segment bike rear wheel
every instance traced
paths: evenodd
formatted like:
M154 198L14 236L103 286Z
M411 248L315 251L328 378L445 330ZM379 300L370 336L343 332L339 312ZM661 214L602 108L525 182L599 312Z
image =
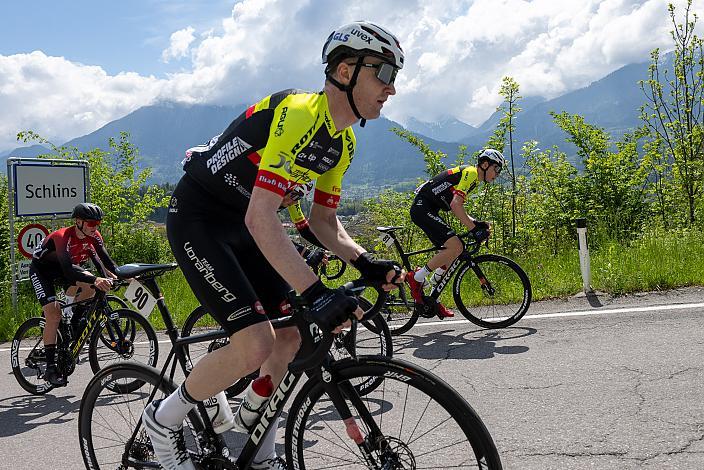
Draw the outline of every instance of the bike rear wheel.
M420 313L405 286L401 285L399 289L387 293L386 299L378 315L382 317L388 326L390 334L394 336L402 335L411 329L417 321ZM374 298L367 298L368 295L374 295L372 290L368 289L358 299L361 308L366 311L371 308ZM369 329L375 333L380 333L374 329L374 325L370 325Z
M29 393L36 395L44 395L54 387L44 379L47 365L43 341L43 333L45 322L43 317L32 317L21 324L13 337L10 354L12 370L17 381L22 388ZM61 340L60 332L57 332L57 345Z
M493 440L479 417L464 399L438 377L405 361L365 357L356 362L348 361L336 363L331 367L331 373L343 394L369 454L365 456L348 432L354 435L356 430L343 422L339 412L326 395L322 381L309 380L297 395L289 410L285 443L287 463L296 469L342 468L387 468L392 469L451 468L500 470L502 466ZM350 383L368 377L383 377L383 383L373 392L363 397L348 393Z
M518 264L512 260L503 256L491 254L484 254L464 263L458 270L454 280L453 295L458 310L471 322L484 328L504 328L512 325L521 319L528 309L532 298L532 290L528 276Z
M128 468L161 468L155 456L151 442L141 424L142 412L148 403L152 391L157 388L155 399L164 398L175 390L176 385L166 378L160 379L160 372L152 367L137 363L128 362L115 364L101 370L89 383L82 397L79 415L79 439L85 467L96 470L103 469L125 468L123 457L127 456ZM184 434L187 448L194 454L200 452L195 434L204 428L196 412L191 412L184 424ZM140 427L135 439L126 450L126 445L139 423ZM133 383L143 384L138 388L124 393L113 390L128 390Z
M89 359L92 371L96 373L103 368L118 362L133 360L151 366L156 366L158 359L158 342L156 333L149 321L138 313L127 309L120 309L110 312L107 319L104 315L94 328L89 343ZM142 385L138 382L129 385L133 390ZM120 390L127 393L130 389Z

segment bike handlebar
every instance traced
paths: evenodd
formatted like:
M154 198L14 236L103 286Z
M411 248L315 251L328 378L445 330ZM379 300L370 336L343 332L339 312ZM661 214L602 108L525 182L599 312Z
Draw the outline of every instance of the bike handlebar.
M315 368L323 362L327 356L335 338L334 334L330 332L325 332L316 327L314 332L310 330L314 324L312 318L308 314L307 305L299 296L289 299L294 312L299 313L297 323L302 336L302 345L314 349L307 357L294 360L289 366L289 370L293 373L298 373ZM346 295L357 297L368 287L374 288L378 293L377 300L369 310L365 312L361 321L366 321L378 314L386 298L386 292L378 285L362 279L357 279L341 286ZM352 314L351 319L353 323L358 321Z

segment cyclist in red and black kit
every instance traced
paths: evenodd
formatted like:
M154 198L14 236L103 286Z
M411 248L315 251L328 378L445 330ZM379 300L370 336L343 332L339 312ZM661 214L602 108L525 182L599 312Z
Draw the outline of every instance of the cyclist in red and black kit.
M504 156L496 149L483 149L477 159L477 165L462 165L443 172L419 186L416 191L416 195L410 210L411 219L428 237L435 245L445 247L431 258L427 264L406 276L415 303L424 303L423 290L427 282L426 277L432 273L431 282L437 283L447 268L463 251L463 244L452 228L439 216L440 211L451 211L466 228L478 239L489 238L491 227L488 222L476 220L467 213L464 207L467 194L475 189L479 182L491 183L497 178L506 162ZM438 301L437 312L440 319L454 316L453 312Z
M94 295L93 285L104 292L110 289L116 266L105 249L102 237L97 229L101 222L104 214L99 206L89 203L80 203L74 209L71 216L74 220L74 225L53 232L45 238L40 246L35 250L30 268L30 278L38 300L41 305L46 320L43 335L47 363L46 380L55 386L65 386L68 382L57 370L55 354L56 346L56 336L61 316L61 308L56 298L55 284L58 283L67 288L66 295L73 301L86 300ZM97 277L81 266L90 259L104 277ZM79 319L79 312L74 312L74 318ZM76 295L75 299L71 299L72 294Z
M276 214L295 190L315 180L313 204L308 222L312 234L328 249L357 268L366 279L382 283L386 289L394 288L398 277L395 262L375 259L350 238L336 216L343 176L354 157L355 138L351 125L360 120L378 118L385 101L395 93L394 82L397 73L403 66L403 53L396 38L382 27L363 21L343 26L331 34L323 48L326 79L323 91L315 93L287 90L273 94L252 105L208 144L189 149L183 162L185 172L173 194L167 220L167 234L175 258L198 300L230 335L229 344L203 357L180 387L166 399L152 401L143 412L143 423L161 465L167 469L194 470L194 465L184 448L182 427L185 416L200 402L219 393L239 378L258 369L278 385L300 345L300 337L296 328L273 330L269 319L288 314L287 294L292 287L308 301L314 322L324 331L339 331L353 315L361 319L362 312L355 299L325 286L299 256ZM275 432L265 436L251 469L286 469L286 462L274 453Z

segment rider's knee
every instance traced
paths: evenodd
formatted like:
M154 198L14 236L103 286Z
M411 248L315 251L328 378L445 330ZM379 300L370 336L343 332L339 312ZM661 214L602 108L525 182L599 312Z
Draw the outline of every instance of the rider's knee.
M447 240L444 245L446 249L448 254L452 254L455 258L460 255L463 249L463 245L461 241L457 236L453 236L453 237Z
M296 328L285 328L283 329L276 330L276 343L275 347L278 349L284 350L293 357L300 347L301 340L300 331Z

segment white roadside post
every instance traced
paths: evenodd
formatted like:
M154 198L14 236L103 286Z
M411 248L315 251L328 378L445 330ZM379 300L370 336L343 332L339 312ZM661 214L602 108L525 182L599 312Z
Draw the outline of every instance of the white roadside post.
M583 288L585 293L592 293L591 283L590 258L587 243L587 237L586 218L580 218L576 220L579 245L579 250L581 273L583 281Z

